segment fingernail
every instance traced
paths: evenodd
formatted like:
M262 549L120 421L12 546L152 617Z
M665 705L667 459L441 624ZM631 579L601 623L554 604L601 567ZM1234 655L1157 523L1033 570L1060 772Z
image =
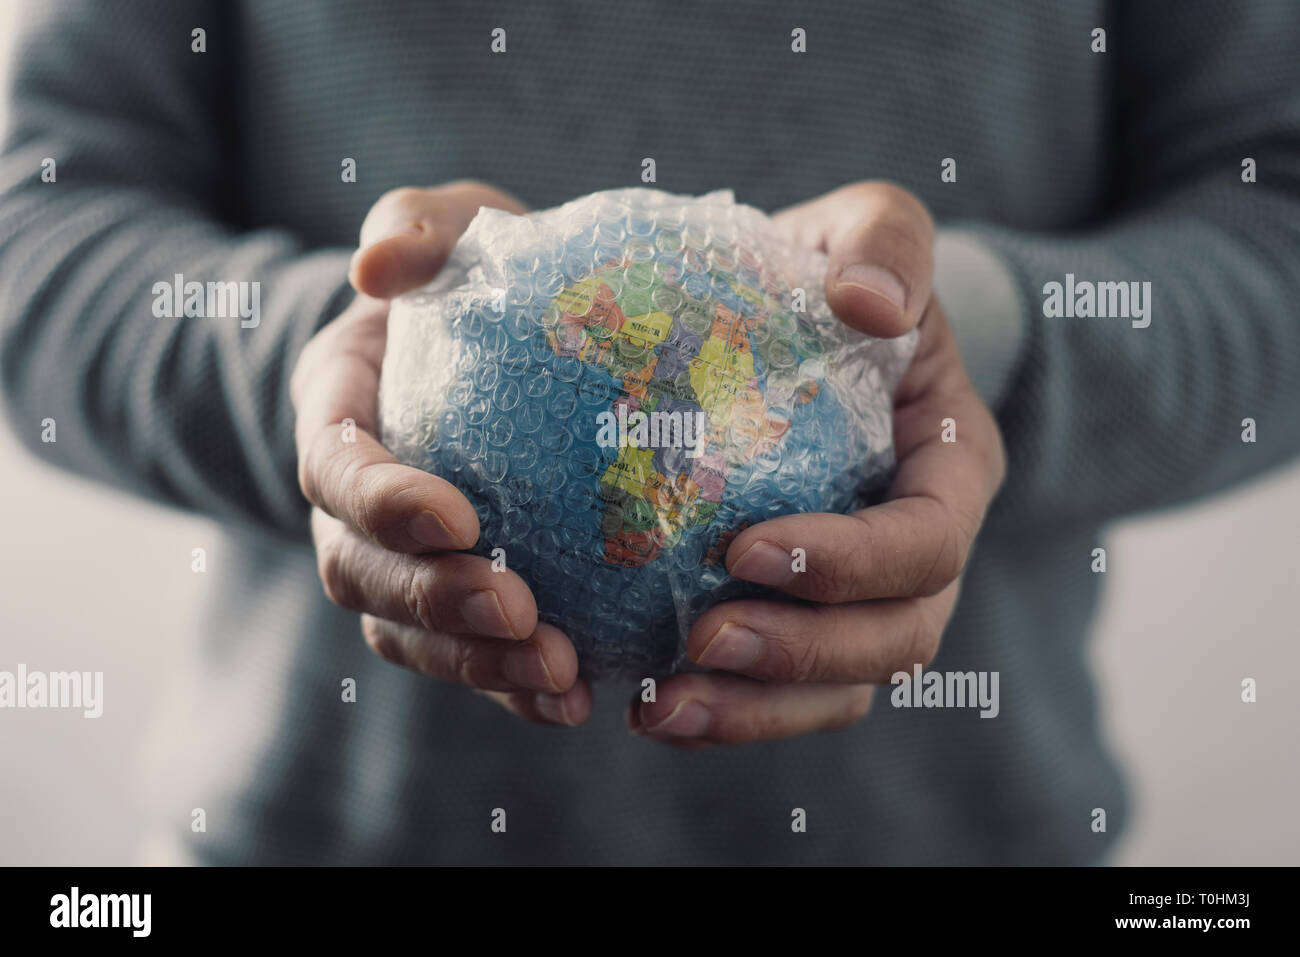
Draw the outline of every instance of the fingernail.
M698 737L706 732L711 722L711 713L707 707L694 700L689 699L679 703L663 721L646 729L649 733L684 738Z
M505 615L497 594L491 590L485 589L472 592L462 603L459 610L461 615L472 630L482 635L503 638L515 637L508 620Z
M430 510L424 510L413 516L408 525L408 532L418 543L435 548L458 548L458 539L436 513Z
M547 694L543 693L537 695L534 702L536 710L542 717L551 722L568 725L573 723L569 716L565 704L565 694Z
M792 556L783 549L770 543L759 541L746 550L732 566L731 574L735 577L763 585L779 587L792 581L796 574L792 567Z
M901 310L905 308L906 289L899 277L889 271L879 267L857 263L844 266L837 278L836 285L846 285L862 289L884 298Z
M398 230L392 235L406 235L423 234L427 232L431 232L431 224L423 220L412 220L407 222Z
M555 693L560 690L554 681L541 653L536 646L529 644L509 651L504 656L502 670L504 678L511 683L530 689Z
M763 651L763 640L753 631L745 627L728 622L721 627L705 647L696 660L698 664L708 667L729 670L743 670L753 665Z

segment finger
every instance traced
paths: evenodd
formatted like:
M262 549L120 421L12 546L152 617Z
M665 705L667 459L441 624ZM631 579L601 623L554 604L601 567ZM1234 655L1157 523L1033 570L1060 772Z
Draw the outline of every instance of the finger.
M362 615L362 629L367 645L385 660L432 678L490 691L511 692L523 689L554 694L566 692L577 679L577 657L571 642L555 627L542 623L526 641L517 642L433 632L377 618L371 615Z
M914 665L928 666L936 653L957 597L960 583L954 582L937 595L925 598L895 599L834 605L808 605L758 600L738 600L717 605L701 616L691 629L687 643L687 656L701 666L734 672L769 681L812 683L886 683L898 671L910 672Z
M935 594L960 575L989 505L1006 471L997 424L961 369L950 332L936 302L924 318L916 361L920 371L907 373L894 411L895 441L899 465L884 502L846 516L819 513L778 517L743 530L729 546L726 565L731 575L814 601L839 602ZM945 441L945 420L955 423L955 441ZM937 362L944 373L926 368Z
M917 325L930 296L933 267L934 222L923 204L911 192L888 182L874 181L849 185L806 203L778 212L774 218L798 242L824 252L829 256L826 284L827 303L842 322L871 335L888 338L900 335Z
M478 540L478 519L468 500L454 486L437 476L399 463L371 434L342 423L324 426L305 439L306 447L300 454L299 480L306 500L388 550L416 554L434 549L466 549Z
M477 182L461 181L426 189L407 187L386 192L372 207L361 228L360 247L350 263L350 281L359 292L387 299L419 287L434 278L445 262L456 242L481 207L488 206L522 214L526 210L514 197Z
M636 697L627 715L631 732L674 743L684 741L723 744L776 740L812 732L842 728L859 720L869 710L873 689L870 685L770 685L737 676L718 674L678 674L660 682L655 702L642 702Z
M591 714L593 698L590 686L585 679L579 678L570 689L558 695L545 692L506 692L486 691L482 693L518 716L537 723L570 726L583 724Z
M386 548L402 552L470 548L479 535L478 518L464 496L446 481L421 470L401 465L374 437L379 375L384 346L386 305L362 300L318 336L299 361L290 390L296 414L295 433L300 488L308 501Z
M920 495L897 498L848 515L817 513L783 516L747 528L729 547L726 562L730 575L815 602L838 603L936 594L956 578L964 566L983 512L968 517L957 515L954 508L935 498Z
M447 552L418 557L394 552L371 542L319 510L313 510L312 523L320 579L330 600L341 607L434 632L468 633L497 638L525 639L535 631L538 620L535 600L525 581L512 570L494 571L489 559L460 552Z

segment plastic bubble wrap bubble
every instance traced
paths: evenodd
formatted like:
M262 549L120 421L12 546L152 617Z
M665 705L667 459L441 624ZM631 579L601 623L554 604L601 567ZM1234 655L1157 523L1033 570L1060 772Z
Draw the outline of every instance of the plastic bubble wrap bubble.
M691 199L646 188L597 193L550 210L519 216L484 207L472 221L436 282L393 303L380 390L383 443L402 461L439 475L461 490L476 509L482 529L475 552L502 560L531 586L542 619L560 626L576 643L584 675L640 678L681 665L688 626L719 600L766 593L728 576L723 561L729 542L745 527L788 513L845 511L886 482L893 467L891 395L914 350L915 332L891 341L867 337L843 325L831 314L824 297L825 255L793 246L761 211L736 203L728 191Z

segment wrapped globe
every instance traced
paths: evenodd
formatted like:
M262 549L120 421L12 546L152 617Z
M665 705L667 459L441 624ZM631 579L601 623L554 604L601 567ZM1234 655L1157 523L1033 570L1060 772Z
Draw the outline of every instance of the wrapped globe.
M645 188L600 192L550 210L519 216L484 207L470 224L435 283L393 302L380 389L382 441L401 461L439 475L462 491L477 511L482 531L475 550L522 575L535 596L541 619L561 627L575 642L584 675L640 678L680 667L686 635L695 618L717 601L765 592L728 576L724 561L728 544L742 528L785 514L849 510L882 489L893 471L892 392L911 358L916 333L890 340L873 339L845 326L831 314L824 296L825 255L793 245L766 215L722 192L691 199Z

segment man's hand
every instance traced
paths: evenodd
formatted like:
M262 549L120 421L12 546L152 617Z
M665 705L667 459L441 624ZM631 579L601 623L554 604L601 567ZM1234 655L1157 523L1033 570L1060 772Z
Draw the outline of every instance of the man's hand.
M479 538L478 520L470 504L452 485L429 473L399 464L377 439L377 387L385 348L388 299L429 282L441 268L458 238L482 205L523 212L516 200L481 184L462 182L431 189L402 189L385 194L370 211L361 230L360 247L352 262L351 280L360 293L352 305L307 343L291 380L301 489L313 506L312 527L321 579L332 602L363 613L362 630L368 645L383 658L429 676L478 688L521 717L548 723L577 724L587 720L591 706L590 688L577 677L577 656L569 639L558 628L538 622L536 603L527 585L514 571L492 572L490 560L464 553Z
M744 530L729 547L726 562L730 574L818 603L813 605L746 599L715 605L692 626L687 647L689 658L717 672L674 675L660 682L656 702L631 701L627 717L632 731L685 746L775 739L849 725L867 713L875 685L932 660L958 595L959 578L986 510L1004 477L1004 454L995 420L973 389L940 306L931 296L933 224L923 205L908 192L886 183L861 183L777 214L793 240L829 254L826 293L831 310L845 323L876 337L895 337L919 326L918 352L895 394L894 435L899 469L883 503L849 515L811 514L780 517ZM792 550L805 549L807 571L792 572ZM941 441L944 419L956 422L956 442Z

